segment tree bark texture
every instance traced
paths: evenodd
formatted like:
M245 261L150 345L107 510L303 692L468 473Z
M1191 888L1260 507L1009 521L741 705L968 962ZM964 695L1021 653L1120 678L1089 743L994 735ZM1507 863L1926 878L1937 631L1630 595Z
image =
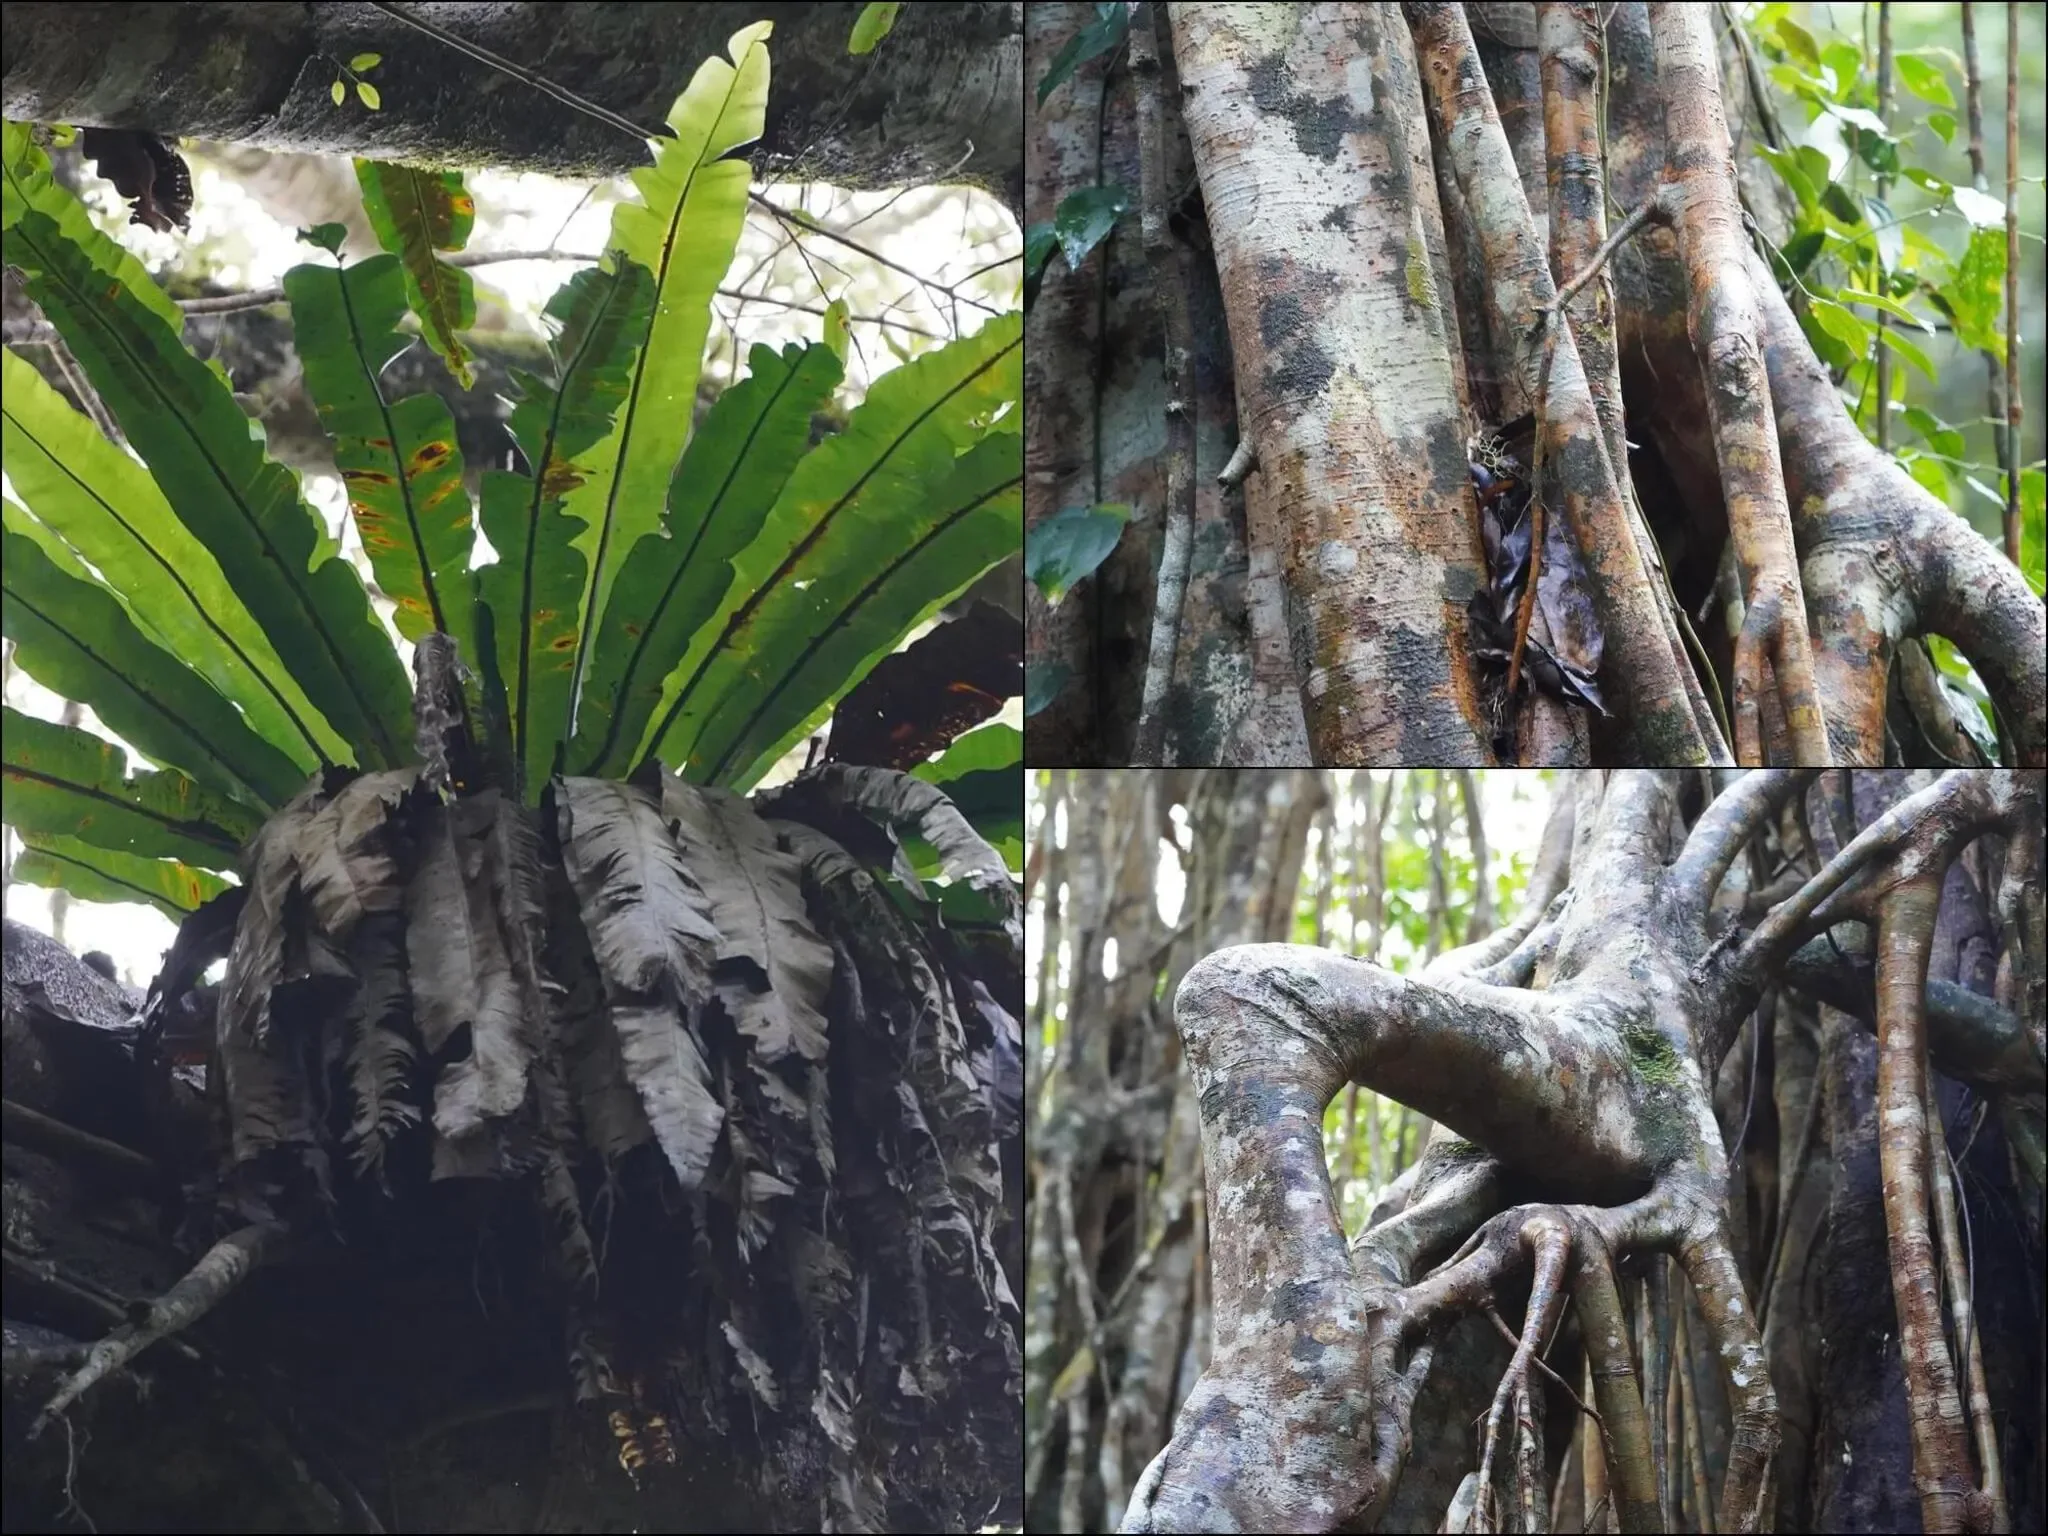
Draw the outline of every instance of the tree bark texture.
M1132 508L1132 525L1106 563L1055 608L1033 587L1027 594L1027 662L1036 668L1057 668L1065 679L1051 705L1030 719L1031 762L1114 764L1131 761L1152 618L1166 481L1161 472L1170 428L1153 276L1129 232L1113 232L1075 272L1049 274L1026 318L1026 528L1065 508L1111 502ZM1250 554L1245 529L1264 515L1259 482L1217 483L1238 442L1238 407L1214 262L1197 258L1187 263L1192 352L1193 499L1188 579L1166 707L1165 761L1192 763L1306 763L1306 737L1288 655L1278 569L1270 553ZM1091 61L1027 115L1025 223L1051 222L1062 199L1076 188L1106 183L1136 188L1142 181L1131 76L1107 57ZM1042 78L1062 45L1096 14L1091 4L1046 2L1026 7L1027 79ZM1183 194L1168 211L1178 240L1200 239L1200 201L1178 112L1165 133L1166 183ZM1162 97L1172 103L1181 95L1174 60L1162 54Z
M1257 942L1210 951L1179 975L1174 1008L1199 1116L1214 1316L1212 1352L1161 1449L1122 1501L1137 1445L1126 1431L1103 1491L1126 1531L1434 1529L1455 1493L1490 1530L1543 1530L1551 1497L1589 1509L1565 1459L1582 1421L1535 1373L1539 1346L1568 1383L1588 1370L1604 1428L1597 1479L1623 1529L1869 1528L1918 1509L1929 1530L2024 1529L2042 1503L2037 1388L2040 1158L2000 1122L2042 1115L2041 1032L1997 1001L2041 962L2002 937L2038 920L2042 785L2035 775L1980 770L1914 778L1772 770L1705 786L1692 774L1641 772L1563 779L1523 909L1514 922L1407 975L1312 945ZM1385 1093L1439 1122L1414 1176L1347 1242L1325 1169L1325 1110L1348 1083ZM1958 1191L1976 1254L1946 1253ZM1112 1324L1094 1342L1103 1365L1123 1359Z
M1197 337L1195 557L1162 730L1169 762L1480 763L1510 749L1521 762L1880 764L1965 746L1947 695L1908 654L1925 634L1949 638L1984 679L2018 765L2048 764L2048 617L2015 566L1861 435L1742 227L1738 195L1758 196L1731 154L1717 53L1688 7L1344 4L1171 4L1173 56L1160 62L1187 131L1200 201L1177 209L1171 262L1114 232L1075 274L1051 264L1034 311L1033 523L1062 505L1127 500L1138 512L1112 559L1053 615L1034 611L1033 660L1065 684L1028 726L1034 762L1130 762L1165 488L1149 478L1174 429L1151 355L1161 345L1153 269L1189 270ZM1115 49L1079 70L1030 117L1030 219L1047 219L1082 186L1140 186L1124 55ZM1506 567L1460 459L1505 427L1531 494L1528 586L1517 588L1511 679L1551 654L1597 680L1606 714L1542 680L1502 695L1468 606ZM1257 462L1243 478L1244 603L1203 590L1203 544L1214 416L1233 405ZM1265 729L1257 758L1228 754L1214 716L1270 719L1274 694L1298 697L1306 739ZM1030 76L1096 14L1084 6L1034 6ZM1192 645L1221 621L1232 625L1234 672L1191 669ZM1609 251L1607 208L1651 213ZM1206 309L1212 270L1223 313Z
M390 8L361 4L9 4L5 11L4 112L14 119L105 126L436 166L497 166L576 176L614 175L649 162L646 148L619 129L578 111L406 24ZM415 13L656 134L694 69L747 23L772 19L775 81L755 165L786 176L868 189L951 176L981 184L1017 208L1022 175L1020 8L1006 0L904 7L886 41L867 56L849 56L846 43L862 7L855 3L720 3L675 7L602 4L415 5ZM375 51L379 111L329 97L338 62Z

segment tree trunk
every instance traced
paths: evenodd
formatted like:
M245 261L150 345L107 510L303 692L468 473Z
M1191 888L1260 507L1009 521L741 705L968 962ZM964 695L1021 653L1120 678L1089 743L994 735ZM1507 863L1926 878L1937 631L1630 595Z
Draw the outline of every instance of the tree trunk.
M2048 619L2019 570L1861 435L1742 228L1716 58L1687 8L1624 4L1591 14L1566 5L1190 4L1170 6L1179 114L1188 132L1195 186L1177 207L1172 271L1188 268L1197 346L1195 558L1163 728L1169 763L1770 762L1880 764L1959 742L1954 703L1921 675L1918 636L1946 636L1977 668L2008 734L2008 762L2048 763ZM1055 613L1033 609L1031 656L1052 703L1028 722L1034 762L1128 762L1166 491L1156 467L1175 418L1161 384L1148 255L1115 230L1074 273L1051 262L1030 321L1036 366L1027 528L1065 506L1125 502L1134 516L1115 555ZM1028 218L1041 221L1083 186L1139 186L1129 90L1115 49L1080 67L1030 120ZM1096 15L1091 6L1034 6L1028 77ZM1212 466L1238 438L1256 447L1241 523ZM1290 694L1303 714L1304 738L1272 728ZM1607 196L1633 217L1605 245Z
M4 112L13 119L95 125L438 166L498 166L576 176L616 175L650 160L636 136L587 114L399 19L399 7L340 5L19 3L5 10ZM1001 0L903 8L886 40L866 56L849 55L846 44L862 8L854 3L723 3L669 9L609 3L578 6L571 25L557 5L404 8L657 136L690 74L744 25L773 19L774 78L764 135L752 152L761 171L867 189L947 177L979 183L1018 207L1022 159L1019 117L1021 50L1016 7ZM337 106L329 95L343 63L366 52L382 56L372 72L381 105L372 112L350 94Z

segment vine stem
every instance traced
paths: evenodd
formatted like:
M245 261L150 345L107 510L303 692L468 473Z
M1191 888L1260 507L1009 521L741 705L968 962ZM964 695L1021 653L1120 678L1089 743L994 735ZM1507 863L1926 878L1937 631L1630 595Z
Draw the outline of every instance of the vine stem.
M1162 331L1166 395L1164 536L1133 757L1136 767L1161 766L1164 756L1165 718L1191 565L1194 510L1196 436L1194 419L1193 326L1187 302L1187 283L1180 249L1169 227L1167 209L1168 143L1162 81L1162 60L1171 42L1159 29L1166 23L1163 7L1152 6L1148 16L1129 28L1129 66L1136 89L1140 153L1142 243Z

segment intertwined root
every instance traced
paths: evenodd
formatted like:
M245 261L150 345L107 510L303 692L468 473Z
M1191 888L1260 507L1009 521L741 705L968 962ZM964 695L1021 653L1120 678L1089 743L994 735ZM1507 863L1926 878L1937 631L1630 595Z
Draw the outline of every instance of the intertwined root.
M1408 1453L1410 1407L1428 1369L1430 1343L1457 1319L1494 1308L1506 1279L1533 1270L1529 1312L1486 1418L1471 1513L1491 1524L1493 1467L1512 1406L1520 1524L1541 1522L1528 1373L1568 1291L1585 1340L1609 1493L1626 1530L1662 1528L1656 1469L1664 1404L1663 1344L1649 1354L1654 1419L1645 1411L1613 1271L1614 1256L1675 1258L1697 1299L1699 1339L1719 1362L1731 1409L1727 1468L1718 1506L1696 1475L1692 1502L1724 1532L1760 1529L1779 1428L1762 1336L1733 1254L1724 1206L1729 1164L1708 1086L1763 985L1807 938L1848 917L1883 918L1878 1011L1888 1048L1879 1093L1898 1110L1885 1173L1915 1207L1927 1135L1910 1111L1926 1066L1925 944L1940 876L1957 850L1988 829L2040 829L2039 787L2012 775L1956 773L1890 808L1746 932L1714 900L1740 853L1811 776L1777 771L1744 777L1683 826L1676 775L1644 773L1581 781L1569 827L1570 889L1510 937L1445 958L1420 981L1304 945L1245 945L1211 954L1186 974L1175 1007L1203 1116L1216 1354L1127 1509L1125 1530L1334 1529L1374 1522ZM1360 1083L1425 1113L1455 1135L1433 1140L1404 1209L1345 1248L1323 1160L1322 1115L1346 1082ZM1916 1407L1916 1472L1931 1525L1976 1525L1994 1490L1969 1488L1955 1373L1941 1370L1939 1301L1900 1285L1904 1334L1930 1365L1907 1372ZM1500 1211L1502 1177L1511 1170L1550 1202ZM1926 1250L1927 1224L1910 1211L1894 1214L1895 1249ZM1462 963L1517 986L1480 981Z
M1630 1007L1608 973L1582 995L1516 993L1453 977L1427 985L1314 949L1249 945L1210 956L1188 973L1177 1004L1203 1111L1215 1277L1216 1357L1181 1414L1174 1439L1132 1499L1125 1529L1335 1528L1375 1517L1406 1454L1411 1401L1427 1367L1423 1350L1450 1322L1495 1306L1501 1283L1531 1264L1535 1275L1526 1323L1486 1420L1477 1515L1490 1523L1491 1476L1504 1422L1531 1424L1530 1372L1569 1288L1588 1330L1616 1495L1627 1517L1658 1518L1644 1414L1619 1319L1609 1252L1673 1252L1694 1282L1736 1406L1737 1444L1724 1497L1727 1530L1755 1529L1776 1418L1758 1337L1720 1223L1718 1192L1727 1173L1699 1067L1667 1036L1647 1000ZM1347 1252L1330 1200L1321 1142L1321 1114L1342 1083L1354 1077L1393 1092L1486 1148L1449 1137L1406 1209ZM1610 1205L1541 1205L1498 1211L1495 1173L1511 1154L1517 1166L1545 1168L1564 1192L1647 1191ZM1516 1479L1524 1524L1540 1513L1532 1428L1516 1430ZM1424 1261L1452 1247L1459 1233L1472 1234L1450 1260L1418 1279Z

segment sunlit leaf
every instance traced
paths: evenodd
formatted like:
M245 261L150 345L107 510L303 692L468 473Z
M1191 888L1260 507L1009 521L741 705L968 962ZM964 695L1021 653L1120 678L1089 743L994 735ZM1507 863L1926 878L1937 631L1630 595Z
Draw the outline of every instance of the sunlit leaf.
M420 322L422 335L466 389L474 383L471 355L456 334L475 325L476 311L473 282L468 272L442 261L437 253L463 250L474 225L474 200L458 170L431 170L358 158L354 163L366 214L381 246L400 261L406 299Z
M354 566L340 556L291 472L265 456L226 380L185 348L176 333L119 284L110 284L47 216L31 209L6 231L5 259L28 274L28 291L55 323L181 521L205 545L308 697L366 766L387 766L409 754L411 689Z
M1956 209L1976 228L2003 227L2006 211L2003 201L1967 186L1958 185L1951 188L1950 195Z
M571 666L583 634L585 566L573 544L581 526L563 501L583 481L630 388L633 362L653 298L651 275L636 262L620 261L615 272L586 267L552 297L545 313L562 325L554 344L558 380L552 386L526 374L515 374L524 396L512 412L511 426L528 466L526 473L485 472L479 513L485 535L500 558L478 574L481 593L492 611L497 667L507 692L516 753L528 800L536 799L569 723Z
M229 887L223 879L200 868L174 860L148 858L95 846L75 837L32 833L24 835L24 849L11 866L11 879L65 891L82 900L107 903L140 903L152 906L176 922Z
M573 543L586 562L579 608L592 617L603 613L624 563L641 538L660 527L674 471L690 436L714 290L729 266L745 219L750 172L746 157L732 153L762 135L770 75L767 41L773 26L763 20L731 36L726 57L714 56L700 66L667 115L675 136L653 141L654 163L631 173L640 200L621 202L614 210L607 265L628 259L646 267L655 280L654 300L640 317L625 402L604 442L586 457L587 479L569 498L567 511L584 522ZM590 660L588 624L569 671L571 699L583 696Z
M1924 100L1943 107L1954 107L1955 100L1945 75L1939 68L1923 59L1907 54L1899 54L1893 59L1901 81L1907 89Z
M1887 297L1851 287L1845 287L1837 290L1837 297L1844 302L1860 304L1876 308L1925 332L1933 332L1933 326L1900 303Z
M822 342L843 365L847 355L849 339L848 310L846 303L842 298L828 303L822 326Z
M864 55L872 51L891 31L901 8L900 3L887 3L883 0L875 0L863 6L850 37L847 51L852 55Z
M463 483L463 462L448 404L429 391L393 400L379 377L412 340L396 329L408 306L398 257L381 254L342 271L312 264L292 268L284 280L309 393L330 438L362 543L383 592L396 603L395 621L402 636L415 642L436 629L452 635L465 659L476 660L468 576L474 541L471 504Z

